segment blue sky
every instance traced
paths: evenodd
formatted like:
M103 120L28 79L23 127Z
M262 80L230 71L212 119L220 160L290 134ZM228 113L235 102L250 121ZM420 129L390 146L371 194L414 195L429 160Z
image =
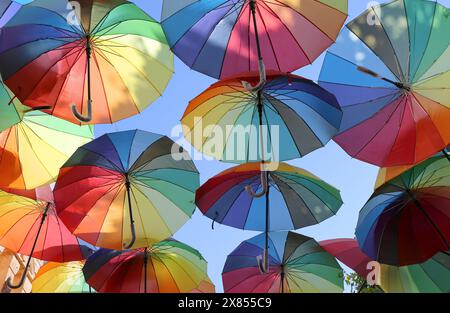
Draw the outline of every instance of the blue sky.
M307 170L313 173L340 190L345 203L336 216L318 225L302 229L297 232L319 240L346 237L353 237L359 211L373 192L373 188L378 168L352 159L332 141L326 147L316 151L303 158L289 163ZM216 80L189 69L180 60L176 59L175 64L175 73L164 95L140 115L112 125L104 125L96 127L96 136L104 133L137 128L170 136L173 128L179 121L189 101L200 93ZM215 230L211 230L211 220L203 216L197 211L189 222L176 234L175 238L188 244L198 249L209 263L209 274L218 291L222 291L221 273L227 255L244 240L249 238L259 233L239 230L216 224ZM220 171L232 166L218 161L195 161L201 175L202 183ZM154 18L159 19L163 0L133 0ZM319 74L323 56L312 65L295 73L316 81ZM367 8L368 3L374 1L358 0L350 0L350 19L354 18ZM438 1L450 7L450 0Z

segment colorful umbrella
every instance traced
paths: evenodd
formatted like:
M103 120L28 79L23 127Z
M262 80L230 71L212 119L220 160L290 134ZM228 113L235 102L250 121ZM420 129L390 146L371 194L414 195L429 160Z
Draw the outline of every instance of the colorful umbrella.
M22 121L0 133L0 173L0 186L5 188L22 189L31 189L51 183L56 179L59 169L74 151L80 146L92 140L93 134L93 128L89 126L78 126L63 120L39 111L30 111L24 115Z
M434 257L422 264L399 267L384 265L381 266L381 272L380 279L382 288L385 292L394 293L450 293L450 252L442 252L435 255Z
M95 292L86 282L82 270L84 262L80 261L73 261L75 262L59 263L50 262L41 267L35 277L32 283L32 293L90 293Z
M365 206L361 210L356 231L356 235L361 249L371 258L385 264L398 266L416 264L424 262L440 251L446 251L450 249L450 163L445 155L439 155L431 158L410 169L399 176L385 183L377 189Z
M256 71L263 60L268 69L286 72L291 72L312 62L327 48L334 42L347 17L347 1L311 0L304 1L282 0L177 0L165 0L163 4L162 25L172 49L179 58L191 68L215 78L229 77L244 72Z
M368 266L373 260L363 253L358 245L358 242L354 239L333 239L319 242L322 248L350 268L356 272L360 277L366 278L371 270Z
M83 270L87 283L99 292L114 293L184 293L189 292L198 287L207 277L207 263L198 251L176 240L170 239L158 243L149 248L134 250L117 251L104 249L100 249L87 260Z
M264 235L259 235L241 243L227 258L222 276L225 292L232 293L301 293L324 292L343 292L343 272L334 257L327 253L314 239L292 232L276 232L270 234L270 272L262 274L258 266L257 258L262 252L264 248Z
M197 190L196 197L196 203L201 212L216 222L241 229L260 231L265 231L267 237L269 231L292 230L317 224L336 214L342 204L339 191L308 172L281 162L277 169L268 172L268 188L265 198L254 198L247 190L247 186L258 191L263 187L259 179L261 163L248 163L227 170L212 178ZM267 258L265 258L265 268L267 268Z
M173 72L173 55L170 51L160 24L132 3L122 0L105 1L101 0L79 0L72 10L73 2L65 0L37 0L22 7L19 12L3 27L0 38L0 72L9 87L25 105L32 107L46 105L52 106L46 112L75 123L111 123L139 113L162 94Z
M62 262L81 260L88 256L90 252L90 248L80 244L76 237L72 235L66 227L57 216L55 208L53 203L46 200L35 200L20 196L0 191L0 245L7 248L12 251L35 258L47 261ZM31 259L29 258L26 265L23 276L18 285L13 286L9 280L7 283L10 288L19 288L24 282Z
M342 114L338 103L333 95L327 92L311 81L295 75L278 73L273 71L268 73L267 82L258 94L246 90L240 83L244 80L254 83L258 80L257 74L251 73L234 77L214 84L200 95L191 101L182 118L186 139L198 150L219 160L235 163L241 163L259 161L283 161L301 157L325 145L339 130Z
M79 148L61 169L55 188L55 199L59 216L73 233L87 242L99 247L115 249L147 247L174 234L192 215L195 209L194 199L196 190L199 185L199 173L186 151L179 152L182 148L167 137L139 130L134 130L103 135L90 143Z
M450 117L450 38L447 33L450 26L450 11L436 1L416 0L397 0L389 3L372 7L347 25L348 30L343 32L335 46L327 53L319 80L321 86L335 94L342 107L344 114L340 134L335 137L335 141L352 157L382 167L386 167L416 164L430 157L450 144L450 129L448 121Z

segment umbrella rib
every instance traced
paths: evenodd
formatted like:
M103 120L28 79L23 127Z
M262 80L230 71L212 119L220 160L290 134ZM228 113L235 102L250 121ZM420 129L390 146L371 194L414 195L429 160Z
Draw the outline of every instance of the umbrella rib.
M97 56L94 52L93 57L93 58L99 74L102 88L103 93L106 104L108 104L109 103L107 93L105 88L105 84L101 70L97 59ZM113 121L113 119L111 111L108 105L108 114L110 121Z

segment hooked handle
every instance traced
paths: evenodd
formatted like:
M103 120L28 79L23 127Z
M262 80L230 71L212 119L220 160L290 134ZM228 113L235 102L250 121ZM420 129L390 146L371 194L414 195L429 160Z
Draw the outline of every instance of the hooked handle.
M268 250L266 249L264 249L264 255L260 255L256 257L259 269L262 274L265 274L269 272L268 252Z
M260 179L262 188L261 192L258 193L253 190L252 186L248 185L249 186L245 186L245 190L254 198L260 198L265 195L268 191L268 176L266 171L262 171L261 174Z
M250 92L257 92L261 90L265 85L267 81L266 68L264 63L262 59L260 59L259 62L259 67L258 65L259 71L260 81L254 86L252 86L249 82L243 81L241 82L245 89Z
M73 115L81 122L86 123L90 122L92 119L92 100L88 100L87 103L87 115L85 116L78 112L77 106L74 104L71 105Z

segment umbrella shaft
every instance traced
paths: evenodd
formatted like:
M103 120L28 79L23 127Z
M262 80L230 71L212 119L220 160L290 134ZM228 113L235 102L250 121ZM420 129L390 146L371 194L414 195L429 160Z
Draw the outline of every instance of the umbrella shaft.
M88 101L92 101L91 92L91 53L92 49L91 48L90 35L87 35L86 38L86 45L87 65L87 85Z
M256 4L255 0L250 0L250 3L249 3L252 15L254 28L255 32L256 41L257 47L258 56L259 60L262 60L262 55L260 41L259 37L257 21L256 12Z
M262 95L262 91L258 91L257 95L258 101L258 110L259 120L260 140L260 150L262 163L265 163L265 150L264 144L263 118L263 106Z

